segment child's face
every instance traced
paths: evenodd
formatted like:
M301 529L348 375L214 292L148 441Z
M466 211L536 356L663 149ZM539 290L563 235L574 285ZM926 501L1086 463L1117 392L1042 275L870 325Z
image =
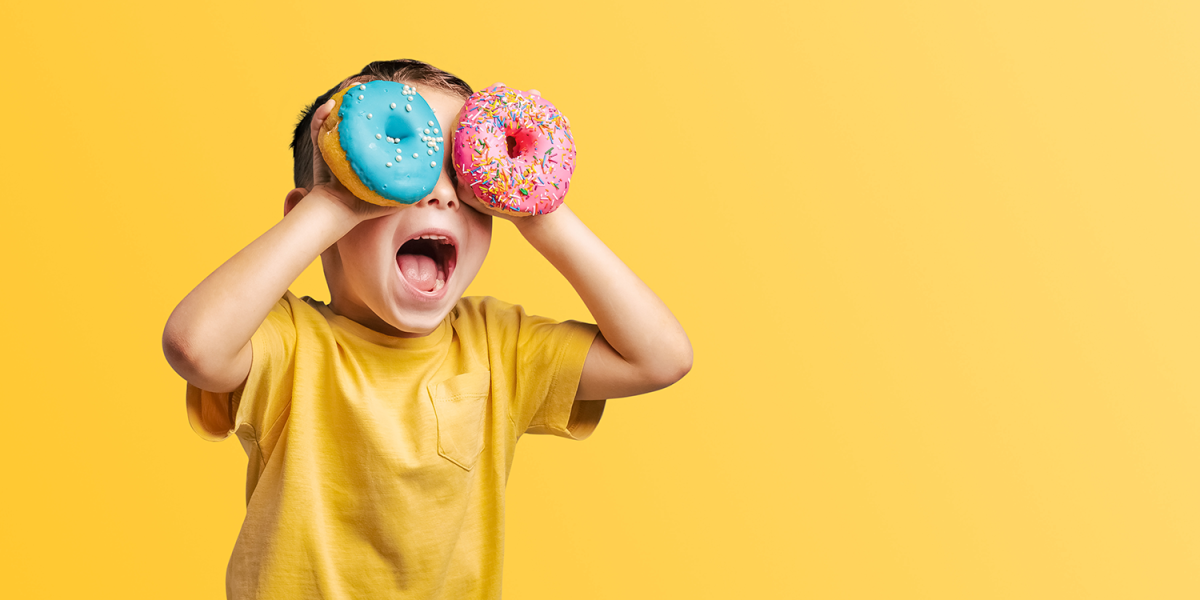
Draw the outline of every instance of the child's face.
M455 122L464 101L453 94L418 84L417 88L433 109L445 138L444 162L440 178L432 192L416 204L379 218L363 221L335 244L333 258L336 274L326 273L331 289L333 310L372 329L395 336L418 336L432 333L462 296L482 265L491 241L491 217L481 214L458 199L451 178L452 160L450 150ZM432 236L436 239L418 240L423 236Z

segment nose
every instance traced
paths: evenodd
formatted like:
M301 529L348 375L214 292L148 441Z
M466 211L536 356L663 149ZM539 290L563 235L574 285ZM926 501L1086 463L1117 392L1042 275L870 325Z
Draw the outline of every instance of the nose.
M442 169L439 179L435 185L433 191L419 202L418 205L445 209L458 209L460 202L457 197L456 191L448 173L447 168L453 168L448 165ZM448 155L445 162L450 162Z

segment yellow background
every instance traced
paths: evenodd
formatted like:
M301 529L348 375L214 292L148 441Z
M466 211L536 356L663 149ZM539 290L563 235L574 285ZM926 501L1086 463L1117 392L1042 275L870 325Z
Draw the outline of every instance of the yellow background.
M587 443L526 437L510 483L505 593L508 598L1200 598L1200 318L1200 180L1200 4L1193 2L696 2L667 7L640 0L598 3L350 2L264 4L224 0L190 3L6 2L0 24L3 148L3 433L0 439L0 595L13 598L214 598L222 596L224 568L243 515L244 456L237 442L204 443L186 426L183 383L162 359L158 338L168 313L195 283L279 218L291 176L289 133L303 104L370 60L416 56L482 86L495 81L539 89L570 116L581 152L570 204L673 308L695 343L695 370L679 384L649 396L610 402L604 423ZM505 224L499 222L491 256L470 292L494 295L550 316L587 318L572 289ZM315 265L293 286L296 293L328 297Z

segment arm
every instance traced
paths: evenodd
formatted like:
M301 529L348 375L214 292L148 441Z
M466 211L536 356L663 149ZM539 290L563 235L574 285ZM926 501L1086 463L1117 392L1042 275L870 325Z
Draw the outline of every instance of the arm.
M314 178L317 183L310 194L299 188L290 194L284 219L223 264L185 297L169 317L163 333L164 354L174 370L194 386L213 392L231 392L244 382L251 368L251 337L289 286L312 261L362 220L380 216L395 209L372 206L358 200L331 178L314 141ZM316 111L312 120L313 138L332 108L331 101Z
M576 397L577 400L592 400L637 395L666 387L679 380L690 370L692 363L692 348L683 328L665 304L564 204L548 215L508 218L531 244L569 281L593 315L600 331L587 356ZM471 197L473 206L479 202Z

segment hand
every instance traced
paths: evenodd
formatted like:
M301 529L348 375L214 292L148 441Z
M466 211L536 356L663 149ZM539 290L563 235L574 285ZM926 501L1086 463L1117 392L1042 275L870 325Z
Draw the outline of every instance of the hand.
M358 198L335 178L323 158L319 144L319 135L324 124L331 113L335 103L335 99L331 99L314 111L310 129L313 150L313 183L311 193L321 191L339 202L351 211L360 221L376 218L403 208L401 205L391 206L381 206L366 202Z
M518 217L492 209L477 198L474 193L471 187L464 182L461 178L457 180L456 194L459 200L479 213L513 222L517 219L524 219L528 217Z

